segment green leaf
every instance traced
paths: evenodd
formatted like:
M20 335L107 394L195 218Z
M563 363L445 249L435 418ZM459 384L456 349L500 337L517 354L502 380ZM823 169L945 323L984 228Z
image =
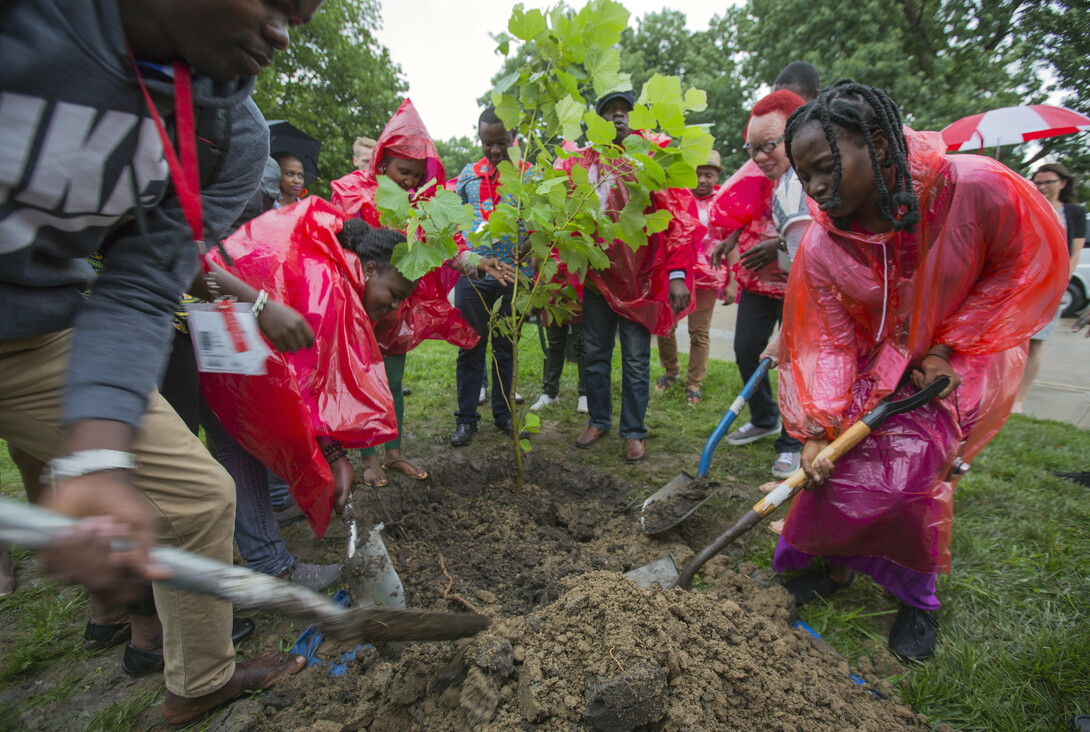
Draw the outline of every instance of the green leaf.
M499 118L507 129L512 130L518 129L521 118L521 109L515 96L507 94L493 92L491 95L493 105Z
M684 100L686 109L693 112L701 112L707 109L708 103L707 93L703 90L695 88L690 88L685 94Z
M524 417L524 425L526 429L531 429L535 431L540 428L540 416L532 412L526 414Z
M592 110L584 114L583 119L587 126L586 137L590 142L598 144L607 144L612 143L617 134L616 127Z
M525 452L530 452L532 448L530 441L526 438L522 438L519 442L520 448Z
M495 84L493 88L493 93L506 93L519 78L521 74L517 71L500 78Z
M629 124L631 129L646 130L655 129L657 122L655 117L646 107L641 104L637 104L629 115Z
M681 92L680 78L676 76L664 76L656 73L648 81L641 90L641 94L638 100L639 104L652 105L659 103L672 103L680 106L684 105L684 99Z
M505 33L493 34L492 37L497 43L497 51L500 55L505 56L509 55L511 37Z
M409 217L411 208L409 197L406 191L385 174L377 177L378 185L375 196L375 203L380 213L380 219L383 224L401 229Z
M672 137L680 136L685 130L685 119L682 107L678 104L673 102L658 102L653 105L652 110L661 127L666 133Z
M577 140L581 134L580 122L586 106L569 95L557 101L555 110L564 138L570 140Z
M629 11L620 3L612 0L592 0L576 15L585 21L581 30L581 37L589 45L596 45L602 47L611 47L619 41L621 33L627 26L630 15Z
M545 19L541 11L537 9L533 9L524 12L523 3L514 6L508 25L509 32L514 36L525 41L529 41L533 39L540 33L546 30L546 24Z
M645 225L646 218L641 209L632 205L631 201L620 213L617 222L626 241L631 237L635 236L642 231Z
M673 218L672 214L667 210L661 209L646 215L646 230L648 234L652 234L665 231L668 227Z
M472 213L468 206L462 203L461 197L451 191L443 189L437 192L432 199L421 206L439 229L444 230L453 227L457 229L468 228L472 221Z
M418 243L410 248L406 241L395 245L391 260L393 265L410 281L416 281L433 269L440 266L446 261L447 257L441 249Z
M608 47L592 46L587 52L584 62L584 66L591 78L594 90L596 96L600 97L611 91L625 91L632 88L629 74L620 74L620 52L617 48Z

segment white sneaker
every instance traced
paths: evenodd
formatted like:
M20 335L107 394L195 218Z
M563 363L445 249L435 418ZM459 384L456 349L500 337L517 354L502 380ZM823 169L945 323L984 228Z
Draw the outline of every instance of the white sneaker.
M778 435L781 431L781 424L778 420L776 425L767 428L757 427L752 422L748 422L739 429L727 435L726 439L729 444L736 446L745 445L765 437Z
M577 413L584 414L588 413L588 405L586 396L581 396L578 398Z
M800 468L801 452L780 452L772 466L772 473L773 477L783 480L789 477Z
M486 387L482 386L480 392L478 404L483 405L488 401L489 397Z
M550 397L546 394L542 394L530 408L531 411L538 411L543 407L553 405L559 403L559 399L557 398Z
M521 406L525 401L525 397L524 397L516 391L514 397L514 403Z

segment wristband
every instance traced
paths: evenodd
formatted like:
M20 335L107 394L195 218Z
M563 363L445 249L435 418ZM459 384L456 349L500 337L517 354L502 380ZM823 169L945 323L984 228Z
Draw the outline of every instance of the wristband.
M262 289L259 292L252 306L251 311L254 318L257 319L263 310L268 301L269 296L266 290Z
M52 480L56 482L85 475L96 472L111 470L131 470L135 468L135 461L132 453L117 450L103 449L93 449L74 452L66 456L53 459L49 464Z

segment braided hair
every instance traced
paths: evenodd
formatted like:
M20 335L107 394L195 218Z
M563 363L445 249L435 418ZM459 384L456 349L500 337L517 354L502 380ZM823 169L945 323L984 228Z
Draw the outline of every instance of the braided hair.
M831 207L840 206L838 193L842 175L841 158L834 125L846 131L861 135L869 149L875 181L880 195L878 204L880 216L892 223L894 231L912 232L920 220L919 201L912 187L907 148L900 113L896 105L882 90L846 78L821 90L817 98L795 111L787 120L785 135L787 157L794 163L791 153L792 139L803 127L813 121L820 122L834 158ZM888 140L886 159L879 162L872 135L880 130ZM892 164L896 178L891 191L886 185L881 168ZM836 216L833 223L839 228L848 228L849 221Z
M406 241L405 236L399 232L388 229L372 229L363 220L353 218L346 221L337 236L338 241L344 249L354 252L362 264L372 260L380 270L392 267L391 260L393 251L397 244Z

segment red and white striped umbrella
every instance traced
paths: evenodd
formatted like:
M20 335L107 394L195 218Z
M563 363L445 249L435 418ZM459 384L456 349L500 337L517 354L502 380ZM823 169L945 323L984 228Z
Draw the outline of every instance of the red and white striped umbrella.
M1076 133L1090 130L1090 117L1060 106L1044 105L1030 105L1002 108L962 118L943 129L941 134L950 152L976 150L987 147L1020 144L1031 140Z

